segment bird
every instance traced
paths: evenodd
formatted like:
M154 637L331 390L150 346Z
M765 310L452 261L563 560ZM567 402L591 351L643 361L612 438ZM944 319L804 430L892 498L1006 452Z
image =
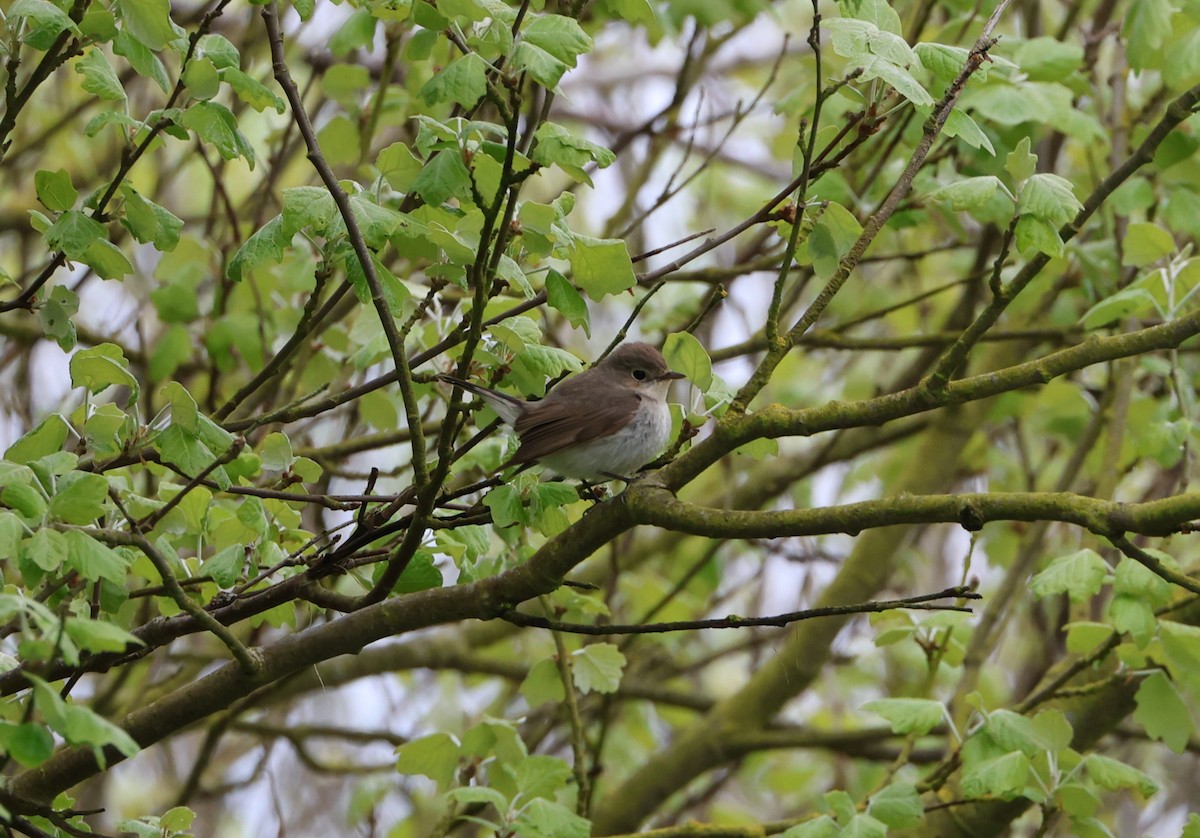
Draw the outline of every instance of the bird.
M648 343L632 342L623 344L590 369L562 381L541 400L530 401L445 374L436 377L479 397L516 431L520 443L517 452L499 468L538 462L562 477L584 480L625 479L660 454L670 438L671 416L666 397L671 382L686 377L672 370L660 351Z

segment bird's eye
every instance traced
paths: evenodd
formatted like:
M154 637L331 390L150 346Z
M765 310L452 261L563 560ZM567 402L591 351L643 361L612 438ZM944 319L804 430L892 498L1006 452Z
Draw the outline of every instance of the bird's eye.
M634 378L640 381L646 380L648 376L647 372L643 370L639 369L638 370L634 370L632 374Z

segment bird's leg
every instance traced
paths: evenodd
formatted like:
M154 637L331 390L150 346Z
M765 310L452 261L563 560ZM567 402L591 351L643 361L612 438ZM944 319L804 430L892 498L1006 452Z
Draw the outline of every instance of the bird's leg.
M596 503L602 502L603 498L607 491L604 486L595 487L586 480L580 478L581 487L585 490L586 495L585 499L589 499Z

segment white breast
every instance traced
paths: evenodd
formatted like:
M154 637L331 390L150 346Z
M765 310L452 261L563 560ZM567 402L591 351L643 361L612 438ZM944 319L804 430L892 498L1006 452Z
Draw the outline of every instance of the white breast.
M615 434L582 444L544 458L540 461L562 476L586 479L595 479L613 476L632 477L640 468L660 454L669 440L671 425L670 409L665 401L641 393L639 408L633 419Z

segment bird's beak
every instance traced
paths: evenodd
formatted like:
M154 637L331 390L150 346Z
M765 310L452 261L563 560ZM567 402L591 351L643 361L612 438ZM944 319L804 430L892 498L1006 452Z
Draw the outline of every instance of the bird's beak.
M657 377L659 381L678 380L686 378L685 374L674 371L669 371Z

